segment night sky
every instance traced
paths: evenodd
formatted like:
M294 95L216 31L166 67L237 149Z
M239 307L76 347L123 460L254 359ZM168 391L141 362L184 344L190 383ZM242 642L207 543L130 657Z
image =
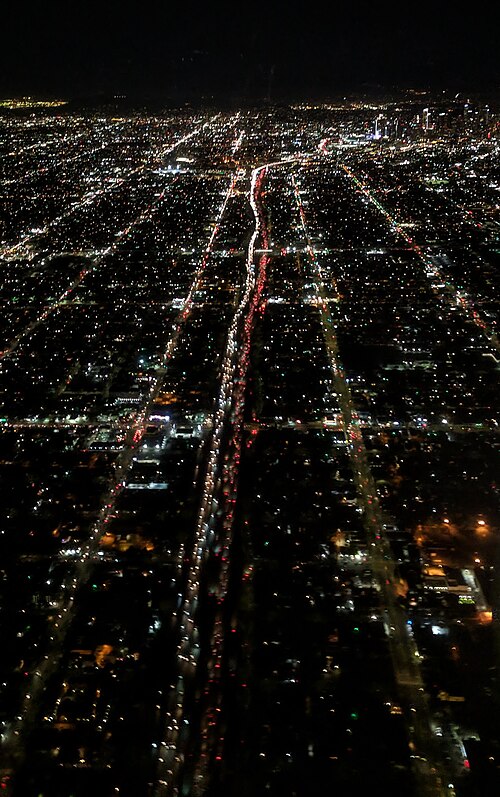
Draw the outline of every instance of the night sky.
M0 91L3 96L25 93L76 96L97 93L117 93L187 97L207 95L260 98L333 96L342 91L381 86L491 88L500 85L500 11L496 0L473 2L462 12L460 4L447 1L390 3L382 2L287 2L216 2L151 0L3 0L0 15L1 38Z

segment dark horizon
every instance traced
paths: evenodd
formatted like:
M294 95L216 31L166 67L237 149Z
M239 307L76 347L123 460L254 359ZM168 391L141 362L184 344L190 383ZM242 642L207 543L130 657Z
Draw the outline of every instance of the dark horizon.
M286 14L258 3L234 11L231 4L221 1L214 7L198 9L192 1L174 9L153 0L123 5L111 0L104 9L94 2L72 8L56 0L48 7L29 0L22 0L3 12L4 41L0 85L2 95L62 95L73 97L103 94L158 95L182 99L206 96L259 99L320 98L369 87L390 86L464 89L500 86L500 53L496 44L499 11L481 3L460 14L450 14L443 4L421 4L417 10L402 8L397 12L365 2L320 14L316 7L300 3L288 6Z

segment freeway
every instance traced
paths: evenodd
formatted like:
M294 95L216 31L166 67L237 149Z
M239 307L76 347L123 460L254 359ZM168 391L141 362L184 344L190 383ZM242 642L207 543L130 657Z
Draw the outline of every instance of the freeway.
M197 794L203 788L209 756L223 743L216 717L220 710L221 691L218 681L224 648L224 638L221 607L227 593L230 564L229 558L243 424L244 396L254 316L260 306L269 257L255 247L261 237L264 251L269 247L260 197L264 176L269 168L290 163L292 159L259 165L252 170L249 199L254 218L254 229L247 249L245 283L229 329L221 369L221 380L213 422L213 431L208 453L208 462L185 590L181 597L178 616L180 637L177 656L181 664L180 671L166 714L155 791L155 797L169 797L178 794L179 783L183 778L190 782L194 780ZM202 753L194 773L185 771L186 753L189 747L191 733L184 727L190 695L185 682L192 681L199 666L200 650L199 640L200 636L196 615L200 600L200 582L209 553L215 549L220 560L217 589L218 607L211 636L208 678L212 683L203 706L200 733ZM224 520L216 535L217 513L224 510ZM255 256L261 254L256 275Z
M212 766L221 760L225 731L221 678L225 645L224 602L227 595L234 509L236 503L242 429L256 424L243 425L244 396L254 314L259 309L270 255L260 193L264 171L283 162L261 166L253 171L250 200L255 219L255 229L248 248L246 287L230 328L222 369L222 377L195 544L188 577L188 588L181 607L179 659L184 662L167 715L162 757L155 794L159 797L174 797L182 786L194 795L203 795ZM317 305L343 416L337 419L334 427L344 432L354 471L359 503L363 508L367 535L371 543L371 561L374 574L380 583L383 607L390 630L390 651L402 703L406 706L412 764L420 792L425 797L451 795L444 788L432 742L431 720L420 670L420 658L396 595L397 569L384 529L384 521L377 501L376 490L367 461L359 422L339 357L336 335L324 289L323 276L309 235L298 184L294 181L294 192L309 255L317 285ZM206 686L200 699L201 719L190 731L183 727L186 715L186 683L199 667L200 649L196 613L200 598L200 579L210 551L215 549L220 561L216 591L217 603L208 656ZM298 429L325 427L324 421L304 424L297 420L290 422ZM193 734L199 741L194 750L195 766L187 765L187 753L193 749ZM222 523L216 523L216 509L224 511ZM256 251L255 245L259 235L262 239L262 248ZM261 254L256 275L254 257Z
M204 564L215 539L214 525L215 519L214 509L218 504L221 481L220 468L221 454L234 400L235 374L239 359L239 344L242 326L248 330L248 311L254 304L251 300L255 284L254 250L261 223L256 201L265 167L260 167L251 174L250 200L255 218L255 227L248 248L244 289L228 330L227 340L221 368L221 380L213 422L212 436L208 452L208 460L201 504L199 510L185 593L182 598L179 614L180 619L178 657L183 664L175 689L176 697L166 715L165 722L166 731L162 743L170 752L159 762L156 794L160 797L176 794L178 781L182 774L182 768L189 739L187 734L181 732L181 720L184 716L186 705L185 678L194 676L200 655L199 636L196 613L200 598L200 581ZM228 575L228 557L224 561L218 587L224 591ZM218 642L222 639L220 616L216 621L212 639ZM230 543L229 537L224 543L226 550ZM227 523L224 530L227 536L229 528Z
M228 421L230 428L222 475L222 497L223 519L216 538L217 555L221 563L216 593L217 597L216 615L210 643L211 647L208 668L209 683L205 691L204 709L200 729L200 751L193 777L193 795L202 794L207 781L209 765L218 758L224 743L224 726L221 712L222 690L220 679L222 672L225 646L224 603L228 593L231 545L233 534L234 510L236 503L242 440L246 385L255 317L261 307L263 291L266 283L267 269L270 258L265 253L268 247L268 234L261 201L262 184L269 166L265 165L255 169L252 174L250 201L255 220L255 228L248 248L247 261L247 274L251 276L241 304L240 329L235 328L239 337L239 344L233 348L231 412ZM260 254L256 276L254 263L256 254L255 243L260 236L262 240L264 252Z

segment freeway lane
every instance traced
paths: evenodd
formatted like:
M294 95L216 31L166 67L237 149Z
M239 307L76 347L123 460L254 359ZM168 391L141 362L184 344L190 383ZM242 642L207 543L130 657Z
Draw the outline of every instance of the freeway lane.
M239 340L232 353L232 392L227 436L229 440L222 470L222 494L219 499L223 514L223 520L216 537L217 555L221 563L217 587L217 608L212 635L208 674L209 682L205 691L204 708L201 724L199 755L193 777L193 795L202 795L207 784L209 769L214 762L219 760L224 743L225 728L222 707L222 690L221 679L225 646L224 609L229 585L231 547L233 535L234 511L236 503L242 440L246 385L255 316L259 312L266 280L269 256L261 253L255 278L255 242L261 237L264 252L268 247L268 236L261 198L262 185L268 166L263 166L255 169L252 175L250 202L255 220L255 229L248 248L247 261L247 273L250 277L240 308L242 312L236 330ZM215 522L211 516L210 526Z
M249 332L248 314L254 305L253 297L256 283L254 259L256 242L261 232L261 219L256 198L259 192L265 167L259 167L252 172L250 191L250 203L254 212L255 226L248 248L244 290L229 329L221 370L221 379L208 454L208 461L202 499L198 516L193 549L190 560L186 589L179 611L180 624L179 629L181 640L178 648L181 670L175 689L176 698L165 718L166 731L162 742L171 752L159 762L156 795L160 797L177 794L178 782L182 777L186 750L190 741L188 734L182 732L181 723L186 707L185 678L192 679L197 669L200 651L199 642L200 631L198 627L196 613L200 598L200 583L204 566L215 539L215 508L218 504L219 493L222 481L221 456L234 409L235 389L239 381L235 379L240 357L240 340L243 328ZM221 621L218 617L212 637L212 668L217 669L219 647L222 643ZM229 568L229 557L223 556L224 561L219 578L219 588L221 595L226 591ZM221 543L228 553L231 526L228 522L223 529L227 539ZM203 735L206 719L202 719ZM258 276L262 285L262 270Z

